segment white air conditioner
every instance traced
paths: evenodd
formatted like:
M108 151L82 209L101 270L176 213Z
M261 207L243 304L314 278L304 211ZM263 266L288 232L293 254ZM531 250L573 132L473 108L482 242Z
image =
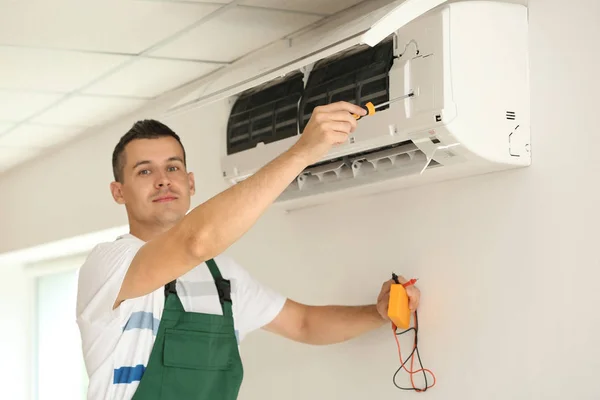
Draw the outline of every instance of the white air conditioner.
M309 167L287 188L277 201L305 205L321 201L343 189L366 193L416 185L530 165L529 91L528 76L528 20L526 6L498 1L468 1L443 4L442 0L407 0L379 8L351 20L346 16L320 27L318 32L329 32L326 37L317 37L314 31L293 40L290 46L261 53L259 67L253 75L238 75L241 70L250 71L253 66L248 64L237 66L213 82L213 91L206 87L196 103L209 102L234 94L227 132L227 153L222 159L223 177L233 184L250 176L297 141L315 106L341 100L363 104L370 102L377 104L411 94L360 120L357 129L348 142L335 148L318 163Z

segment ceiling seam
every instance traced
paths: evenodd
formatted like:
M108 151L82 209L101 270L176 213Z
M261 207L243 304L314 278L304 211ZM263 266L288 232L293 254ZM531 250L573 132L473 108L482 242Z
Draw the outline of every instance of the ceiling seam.
M299 10L289 9L274 7L254 5L248 4L240 4L238 1L238 6L241 8L254 9L280 12L297 14L318 16L322 16L322 17L330 15L334 13L324 13L314 12L303 10ZM196 1L190 0L137 0L142 1L157 3L185 4L204 5L219 5L224 6L232 3L203 2Z
M233 8L237 7L240 0L233 0L233 1L199 19L199 20L189 25L183 29L165 38L158 41L158 42L142 51L139 55L143 55L156 50L170 43L176 39L194 29L200 25L212 19Z
M3 92L19 94L28 94L51 95L58 95L63 96L72 92L49 91L30 89L26 89L4 88L0 87L0 92ZM155 96L139 96L123 95L113 94L91 93L79 93L79 95L88 97L111 98L119 99L142 100L148 100L153 98Z
M229 63L216 60L208 60L188 58L161 56L156 56L139 53L133 53L115 52L94 50L71 48L48 47L29 45L17 45L0 43L0 48L4 47L9 48L15 48L61 52L68 52L86 54L132 57L138 57L144 59L152 59L172 61L176 61L200 63L210 64L225 65Z
M326 17L332 14L298 10L293 10L262 6L257 6L241 4L239 6L240 8L260 10L271 12L275 12L288 13L309 16Z

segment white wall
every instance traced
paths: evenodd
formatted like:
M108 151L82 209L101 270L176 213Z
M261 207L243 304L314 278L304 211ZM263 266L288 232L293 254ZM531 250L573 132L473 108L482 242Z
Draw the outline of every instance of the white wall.
M260 279L299 301L317 304L333 303L358 304L374 302L381 283L394 271L419 278L422 291L420 347L425 366L434 370L438 379L437 386L422 396L429 399L600 399L600 388L594 379L600 372L600 348L595 337L600 328L598 289L600 257L596 250L599 191L597 183L598 157L592 157L600 143L596 119L600 81L597 77L600 3L596 1L530 0L532 127L534 164L528 169L461 180L360 199L345 199L333 204L286 214L273 208L245 237L231 248L231 253ZM124 224L124 211L111 203L108 185L110 178L110 151L130 121L76 143L59 153L19 169L0 180L2 218L0 252ZM410 395L397 390L390 380L398 365L395 343L389 329L383 329L346 344L319 348L302 346L262 333L251 335L243 345L246 373L242 400L328 398L360 399ZM182 134L201 193L195 198L195 204L223 189L218 162L227 110L222 103L166 122Z

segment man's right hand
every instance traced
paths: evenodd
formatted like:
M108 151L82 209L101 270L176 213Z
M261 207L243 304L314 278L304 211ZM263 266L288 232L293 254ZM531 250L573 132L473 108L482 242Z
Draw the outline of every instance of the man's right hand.
M292 148L291 150L300 155L304 158L307 165L317 162L328 153L332 146L344 143L348 138L349 134L353 132L357 126L357 120L353 117L353 113L362 116L366 115L366 110L356 105L342 101L323 106L314 107L313 113L300 138Z

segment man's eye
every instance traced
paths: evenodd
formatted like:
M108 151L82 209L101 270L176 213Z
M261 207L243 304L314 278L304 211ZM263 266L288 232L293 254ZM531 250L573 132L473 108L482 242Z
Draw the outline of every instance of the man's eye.
M148 170L141 170L139 173L139 175L145 175L150 173L150 171Z
M173 171L177 171L179 168L175 166L171 166L173 167L169 167L168 170L168 171L173 172Z

